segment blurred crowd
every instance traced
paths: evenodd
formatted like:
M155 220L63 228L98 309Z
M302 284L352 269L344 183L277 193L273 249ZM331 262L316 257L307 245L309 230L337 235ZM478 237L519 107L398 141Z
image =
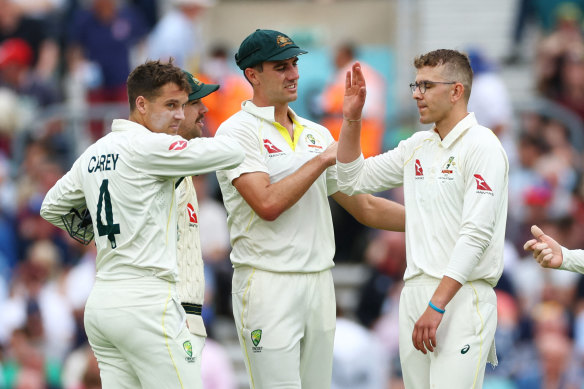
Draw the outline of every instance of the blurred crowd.
M252 95L250 87L233 65L233 47L209 44L198 23L214 0L0 0L0 388L39 389L88 389L101 387L98 366L88 345L83 326L83 309L95 275L95 246L83 246L40 218L39 207L48 189L67 171L79 151L108 131L113 109L119 118L128 114L125 80L131 69L148 58L175 58L177 64L195 74L204 82L221 84L220 90L203 100L210 110L206 117L206 136L213 136L220 123L238 110L241 102ZM505 255L505 270L497 288L499 320L496 338L499 367L487 370L484 388L493 389L584 388L584 275L542 269L521 250L532 224L537 224L567 248L584 248L584 1L520 0L512 51L500 64L478 47L467 47L475 75L469 109L501 138L510 160L509 209ZM337 248L336 261L339 265L361 263L367 271L366 279L358 288L355 310L347 313L339 306L333 388L370 389L401 388L398 353L397 310L405 263L405 241L402 233L370 230L358 224L332 202ZM203 380L207 389L231 389L237 387L233 363L215 327L218 316L231 321L230 293L231 285L230 247L225 213L214 176L202 176L194 178L199 200L202 250L206 266L207 292L203 315L210 335L203 357ZM364 63L369 90L364 114L362 147L368 156L382 152L418 129L415 117L393 119L387 111L387 76ZM349 63L359 58L359 47L349 41L329 50L334 69L320 95L311 101L311 118L328 126L334 134L340 127L343 75ZM531 19L538 27L537 45L527 50L534 67L533 105L514 106L500 71L502 66L528 66L519 49L525 24ZM402 201L400 189L378 194Z

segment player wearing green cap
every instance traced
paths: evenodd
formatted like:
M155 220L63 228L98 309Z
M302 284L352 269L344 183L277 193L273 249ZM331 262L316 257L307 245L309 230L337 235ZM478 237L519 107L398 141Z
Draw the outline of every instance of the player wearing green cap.
M328 199L329 195L361 222L373 227L404 231L405 215L402 205L371 195L347 196L338 191L335 162L337 147L328 129L298 116L288 105L296 99L299 75L297 64L298 56L307 53L285 34L271 30L257 30L242 42L236 55L236 62L253 88L253 99L242 102L242 109L218 127L217 135L237 139L246 155L244 161L238 168L218 172L217 176L227 211L232 247L231 260L234 266L233 287L233 311L251 388L293 388L314 389L331 388L332 356L335 327L335 294L331 272L335 247L332 219ZM366 94L365 85L359 65L355 64L348 77L345 95L343 126L358 126Z
M193 354L198 356L193 367L201 378L201 355L207 334L201 314L205 290L204 267L202 256L199 229L199 208L192 176L188 176L176 183L178 218L178 225L177 259L179 278L177 285L178 294L182 305L185 310L189 331L194 335ZM201 137L204 125L204 115L208 111L201 99L219 89L219 85L202 83L189 72L184 71L191 89L184 111L185 118L181 123L178 130L178 134L188 141Z

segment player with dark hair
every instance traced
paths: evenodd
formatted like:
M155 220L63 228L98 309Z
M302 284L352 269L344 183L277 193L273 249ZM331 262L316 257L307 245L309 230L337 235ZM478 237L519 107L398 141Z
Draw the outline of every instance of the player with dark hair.
M200 348L193 348L194 338L185 325L185 313L177 293L177 206L175 186L179 178L238 166L244 155L235 141L223 137L186 140L176 134L184 117L184 108L191 90L186 74L171 63L149 61L132 71L127 82L131 109L129 120L115 119L111 132L90 146L75 162L70 170L48 191L41 208L42 217L61 228L67 228L63 218L72 209L88 209L97 246L96 281L86 305L84 322L89 341L98 361L103 386L107 388L202 388L201 377L193 365L200 362Z
M238 140L245 153L244 162L237 168L218 172L217 175L227 211L232 246L231 259L234 266L233 287L233 311L251 388L294 388L315 389L331 388L332 358L335 324L335 295L331 271L335 249L333 225L328 200L329 195L362 223L377 228L403 230L405 217L403 206L383 198L365 195L351 197L338 192L336 174L336 144L327 128L300 117L289 107L289 103L296 100L299 74L297 64L299 55L306 54L288 36L278 31L258 29L243 41L236 56L236 62L253 88L253 99L242 102L242 109L219 126L217 134ZM365 101L365 95L348 86L345 92L346 115L359 116Z

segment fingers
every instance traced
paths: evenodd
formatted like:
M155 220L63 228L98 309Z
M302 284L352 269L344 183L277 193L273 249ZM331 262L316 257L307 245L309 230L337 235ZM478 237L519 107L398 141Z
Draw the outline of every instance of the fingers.
M347 71L346 74L345 86L345 90L347 90L351 88L352 82L351 72L349 71Z
M365 80L360 63L359 62L355 62L352 67L352 71L353 85L356 85L364 87L365 85Z
M539 240L540 240L544 233L537 225L533 225L531 228L531 232L534 237Z
M533 246L539 242L535 239L532 239L528 241L523 245L524 250L529 251L533 251Z
M424 332L416 327L415 326L412 336L412 341L415 349L420 350L423 354L427 354L426 348L424 346L423 333Z

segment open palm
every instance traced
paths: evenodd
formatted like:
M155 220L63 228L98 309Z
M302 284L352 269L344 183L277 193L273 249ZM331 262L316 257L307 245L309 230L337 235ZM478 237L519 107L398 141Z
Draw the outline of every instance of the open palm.
M352 67L351 71L347 71L346 77L343 107L343 114L346 119L353 120L360 120L366 96L366 83L359 62L355 62Z

